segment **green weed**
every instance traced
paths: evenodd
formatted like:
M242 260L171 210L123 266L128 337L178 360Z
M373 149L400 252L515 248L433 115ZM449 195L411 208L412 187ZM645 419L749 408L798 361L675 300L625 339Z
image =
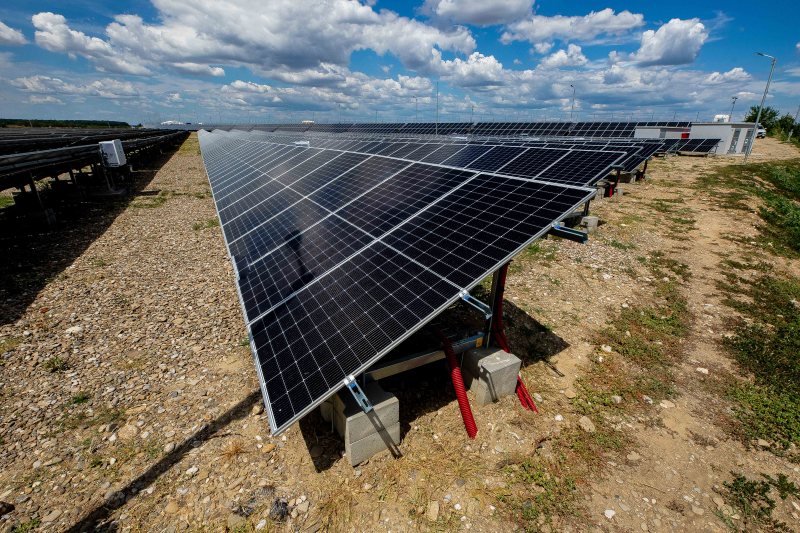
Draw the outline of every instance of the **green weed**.
M59 356L53 356L45 361L43 364L44 369L50 372L60 372L66 370L68 367L66 361Z
M219 220L216 218L211 218L205 220L201 222L197 222L193 224L193 230L198 231L210 228L219 227Z
M774 518L772 514L776 506L776 502L771 496L772 490L777 490L779 498L784 499L790 495L798 496L798 488L787 479L785 475L779 475L778 480L762 473L763 480L751 480L743 475L732 472L733 480L723 482L723 489L721 493L728 504L739 512L742 522L742 531L764 530L769 531L790 531L789 527L784 523ZM729 526L734 526L733 521L726 521Z

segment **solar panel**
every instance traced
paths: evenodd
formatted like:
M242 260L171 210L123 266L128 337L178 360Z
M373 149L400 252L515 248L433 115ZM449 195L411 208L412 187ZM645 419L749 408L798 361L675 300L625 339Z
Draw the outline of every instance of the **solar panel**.
M224 189L225 206L218 210L232 259L271 428L276 435L343 386L345 377L361 372L459 298L460 291L471 288L595 193L595 189L567 186L386 157L297 147L277 157L281 160L249 158L247 149L229 151L245 142L252 151L264 151L263 141L228 140L227 134L200 132L201 147L215 200ZM466 144L438 146L436 150L453 150L449 157L465 148ZM244 158L264 163L252 166L243 164Z

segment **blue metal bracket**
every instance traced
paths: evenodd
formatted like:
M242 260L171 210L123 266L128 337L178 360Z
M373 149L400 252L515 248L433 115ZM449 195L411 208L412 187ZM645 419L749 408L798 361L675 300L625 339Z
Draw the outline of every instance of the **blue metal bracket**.
M583 232L564 227L557 224L554 224L551 228L548 234L583 244L588 241L588 233Z
M344 383L353 396L357 403L366 414L373 410L373 406L363 391L358 384L354 376L351 375L344 379Z
M492 308L470 295L468 291L462 290L459 295L465 302L474 307L484 314L486 320L491 319L492 315Z

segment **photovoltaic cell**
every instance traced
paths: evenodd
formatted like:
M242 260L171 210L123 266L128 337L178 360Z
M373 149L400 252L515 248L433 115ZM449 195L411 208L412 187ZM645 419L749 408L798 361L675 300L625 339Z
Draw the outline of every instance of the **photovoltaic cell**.
M563 149L537 148L528 148L526 151L505 165L499 168L497 172L508 175L532 178L538 175L548 167L566 155L569 150Z
M515 147L495 146L488 152L470 163L467 168L481 171L494 172L508 163L514 158L521 154L526 149L521 147Z
M538 179L546 181L576 185L592 185L608 175L611 166L626 155L620 152L579 150L571 150L569 153L539 174Z
M405 161L374 156L337 178L334 186L326 186L318 190L308 197L318 203L330 211L334 211L365 192L410 164Z
M523 180L481 174L389 234L382 241L460 287L468 287L481 279L495 266L513 254L534 236L548 230L554 221L584 201L587 195L586 189L575 189Z
M413 164L389 179L380 186L365 194L340 210L339 214L353 224L376 237L380 236L462 184L476 173L418 164Z
M437 164L441 164L445 160L452 156L461 150L465 148L466 145L460 144L452 144L448 145L440 145L439 148L419 160L422 162Z

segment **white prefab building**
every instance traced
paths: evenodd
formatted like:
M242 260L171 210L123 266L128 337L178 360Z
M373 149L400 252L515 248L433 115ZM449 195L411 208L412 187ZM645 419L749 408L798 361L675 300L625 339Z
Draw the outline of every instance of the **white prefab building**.
M753 132L754 123L742 122L704 122L700 123L692 123L689 134L689 138L717 138L721 139L715 153L719 155L728 155L743 154L746 150Z
M687 138L684 136L690 132L687 127L664 126L637 126L635 129L634 137L638 138L659 139L674 139Z
M715 151L709 153L720 155L731 155L744 153L750 140L754 124L745 122L697 122L691 124L690 128L658 126L640 126L635 129L634 137L638 138L673 139L677 138L700 139L710 139L717 138L722 139Z

